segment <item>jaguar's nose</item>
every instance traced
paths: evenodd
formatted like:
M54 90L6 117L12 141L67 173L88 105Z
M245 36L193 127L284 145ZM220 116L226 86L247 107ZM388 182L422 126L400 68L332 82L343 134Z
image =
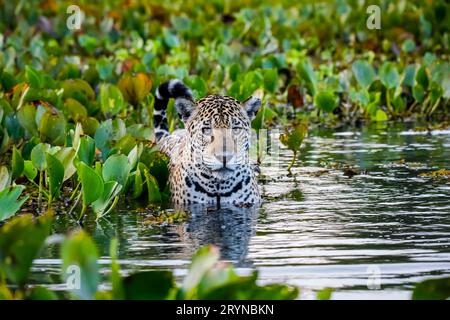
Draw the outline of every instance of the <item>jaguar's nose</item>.
M222 163L224 167L233 159L234 155L231 153L224 153L222 154L215 154L215 158L220 162Z

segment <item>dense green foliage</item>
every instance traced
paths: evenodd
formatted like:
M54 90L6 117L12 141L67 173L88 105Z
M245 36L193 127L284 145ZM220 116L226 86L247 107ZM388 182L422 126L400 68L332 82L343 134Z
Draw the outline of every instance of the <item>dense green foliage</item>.
M66 23L71 14L66 12L72 1L0 1L0 221L10 219L26 203L24 210L38 214L52 207L57 214L67 214L80 221L90 212L100 219L113 209L121 196L142 200L147 205L166 202L169 198L167 159L153 143L152 115L155 88L163 81L177 77L191 87L196 99L211 93L227 94L243 101L256 90L264 90L264 104L253 123L254 129L278 126L287 127L280 141L295 153L291 168L307 132L307 122L338 126L342 124L417 118L444 123L448 121L450 92L449 29L450 10L446 1L375 1L381 8L381 30L371 30L366 27L368 2L351 0L327 1L190 1L77 1L85 16L79 30L69 30ZM235 285L255 287L254 278L242 279L227 273ZM180 124L172 103L169 107L169 125L172 130ZM8 279L19 285L24 284L24 273L7 275ZM201 291L194 292L180 290L177 297L203 297ZM78 297L93 297L96 290L92 288ZM26 224L27 217L16 224ZM29 295L39 294L37 289Z

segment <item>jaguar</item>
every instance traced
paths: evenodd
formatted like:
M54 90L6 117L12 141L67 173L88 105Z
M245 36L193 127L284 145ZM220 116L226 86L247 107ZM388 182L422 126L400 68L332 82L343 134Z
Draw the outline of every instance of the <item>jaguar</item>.
M163 83L156 89L154 107L154 117L155 137L161 151L169 156L169 183L171 191L172 202L176 205L205 204L213 204L219 207L224 204L231 204L235 206L252 206L260 202L260 193L257 181L254 164L250 160L249 152L251 139L251 122L261 106L261 94L254 94L241 103L232 97L213 94L195 101L191 90L182 81L175 79ZM170 133L168 129L167 110L169 99L174 99L176 111L184 124L184 129L177 129Z

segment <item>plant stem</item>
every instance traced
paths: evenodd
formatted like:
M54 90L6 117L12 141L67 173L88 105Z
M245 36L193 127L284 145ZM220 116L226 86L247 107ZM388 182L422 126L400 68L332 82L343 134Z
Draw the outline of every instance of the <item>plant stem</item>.
M98 215L96 220L97 221L108 214L116 205L119 199L119 198L120 197L116 196L113 201L113 202L109 208L102 214Z
M295 150L291 161L287 169L290 174L291 174L291 169L293 166L296 160L297 154L297 153Z
M75 196L76 192L80 186L81 185L81 181L79 182L78 183L76 187L72 192L71 197L70 195L69 201L72 201Z
M86 204L84 203L83 202L82 210L78 218L78 221L81 221L82 220L87 208Z
M39 174L39 185L38 202L38 206L39 212L41 207L42 190L43 171L40 171Z

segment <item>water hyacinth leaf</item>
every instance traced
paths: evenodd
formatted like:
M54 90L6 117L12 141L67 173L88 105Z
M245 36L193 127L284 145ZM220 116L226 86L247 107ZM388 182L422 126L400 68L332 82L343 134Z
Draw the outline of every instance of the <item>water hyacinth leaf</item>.
M296 152L299 151L304 140L307 135L308 131L308 126L304 123L298 123L296 124L290 128L286 128L283 134L280 135L280 142L292 151Z
M41 286L35 286L37 287L33 287L27 295L27 300L57 300L58 298L56 294L52 291L45 287Z
M278 83L278 74L277 69L266 69L268 70L264 70L264 88L268 91L273 93L276 91Z
M14 145L12 155L12 170L11 175L12 173L12 178L15 179L21 176L23 172L24 168L24 161L22 157L21 153Z
M77 100L81 103L91 100L95 99L95 93L91 86L85 80L79 79L67 79L62 84L63 91L64 89L63 96L65 98L73 98Z
M63 116L58 113L46 112L42 117L39 128L40 133L42 141L48 142L54 145L64 145L66 138L66 122Z
M130 165L127 156L120 154L116 154L109 157L106 161L103 166L102 175L105 182L111 181L115 181L125 187L127 181L130 170Z
M153 176L145 169L144 171L144 175L146 180L146 184L148 193L148 199L149 203L160 203L162 200L162 198L160 190L158 186L158 183L155 177Z
M22 287L27 283L28 277L33 260L36 258L46 239L51 231L51 226L53 219L53 211L49 211L35 220L31 214L27 214L16 217L5 224L0 230L0 268L8 280Z
M89 166L93 163L95 154L95 141L89 136L84 136L80 138L80 141L77 154L78 159L83 162L87 165Z
M20 195L25 188L25 186L19 185L8 187L0 191L0 221L7 219L14 215L28 198L28 195L19 200Z
M414 300L445 300L450 298L450 278L441 278L439 279L432 279L426 280L417 284L416 285L413 291L412 298Z
M212 268L219 260L219 250L215 246L209 245L201 248L194 254L187 276L186 276L180 289L180 292L182 299L189 299L195 296L196 294L197 285L199 284L206 272Z
M414 40L410 39L408 39L404 41L402 45L402 50L406 53L410 53L414 51L416 47Z
M139 168L139 164L132 176L134 178L133 183L133 190L132 195L133 199L135 199L139 197L142 194L143 190L143 180L141 171Z
M27 103L22 106L18 111L17 115L20 125L32 135L34 136L38 136L38 127L35 120L36 118L36 108L33 104L29 103Z
M321 91L316 94L314 98L314 105L324 111L328 112L332 112L337 106L337 98L333 92L328 90L326 91Z
M114 85L110 84L102 84L100 87L100 104L102 112L107 116L112 116L122 111L125 106L125 102L122 94L119 88Z
M78 164L77 172L82 185L83 204L86 205L90 204L95 201L101 197L103 193L104 185L103 181L100 175L93 169L87 165L83 161Z
M130 103L135 106L144 100L144 99L149 93L152 87L152 82L149 78L145 73L140 72L134 76L130 75L126 75L121 78L118 83L118 86L124 97L126 101Z
M133 274L123 279L124 298L128 300L160 300L167 299L171 291L176 286L172 272L168 271L148 271L146 272L141 272Z
M101 124L96 131L94 138L96 147L102 152L102 157L105 161L111 150L113 141L116 141L122 138L126 133L126 127L124 123L121 119L113 119L115 120L108 119Z
M400 77L397 69L395 65L391 62L384 62L380 69L379 74L380 79L383 84L387 89L391 89L396 88L399 86L400 81Z
M429 84L429 79L426 68L427 67L423 66L417 70L416 77L416 83L418 84L425 90L428 88Z
M76 171L76 169L73 162L75 158L76 154L76 152L73 148L67 147L63 148L55 153L55 157L59 160L62 165L64 169L64 176L63 181L65 181L71 177L73 176L73 175Z
M300 62L297 67L297 70L299 74L301 79L305 82L310 94L313 96L316 94L317 82L317 77L309 60L308 59Z
M420 85L416 85L413 87L413 91L412 91L414 99L418 102L421 103L424 101L425 97L425 92L424 88Z
M113 78L114 64L106 58L100 58L96 63L96 69L101 80L106 81L107 81Z
M34 147L31 152L30 157L33 164L39 171L42 171L46 169L46 153L49 151L50 147L48 144L40 143Z
M204 80L200 77L196 75L190 75L189 77L185 78L185 83L191 88L193 95L195 99L199 99L203 97L207 94L207 86Z
M63 181L64 175L64 168L62 164L56 156L47 153L46 156L47 168L47 172L49 183L49 188L50 196L49 203L54 198L58 198L60 193L60 189Z
M24 163L24 170L23 172L26 178L32 181L36 178L37 174L37 170L35 166L33 164L31 160L25 160Z
M88 116L88 113L86 109L83 104L82 104L78 101L72 98L69 98L64 102L63 109L66 115L70 119L71 119L76 122L80 121Z
M31 87L36 88L38 89L42 87L41 85L42 81L42 77L40 73L36 70L28 65L26 66L25 67L25 72L26 78Z
M404 74L404 78L403 83L408 86L411 87L415 86L414 85L416 70L416 65L414 64L409 64L405 69Z
M10 185L11 181L11 175L10 175L7 167L5 166L0 166L0 191Z
M388 116L387 115L383 110L379 109L376 112L375 117L373 119L376 121L383 122L381 121L386 121L388 120Z
M373 67L366 61L362 60L356 60L352 65L352 70L354 74L356 79L361 87L367 89L373 82L375 78L375 71Z
M97 217L100 217L104 214L113 199L118 196L122 188L122 185L115 181L109 181L104 183L104 187L102 196L92 203L92 207L95 213L96 212L97 213Z
M91 237L88 236L83 230L79 230L63 242L61 247L62 269L62 280L67 284L69 280L74 289L70 291L78 298L83 299L93 299L96 292L99 281L99 268L97 262L99 256L97 248Z

